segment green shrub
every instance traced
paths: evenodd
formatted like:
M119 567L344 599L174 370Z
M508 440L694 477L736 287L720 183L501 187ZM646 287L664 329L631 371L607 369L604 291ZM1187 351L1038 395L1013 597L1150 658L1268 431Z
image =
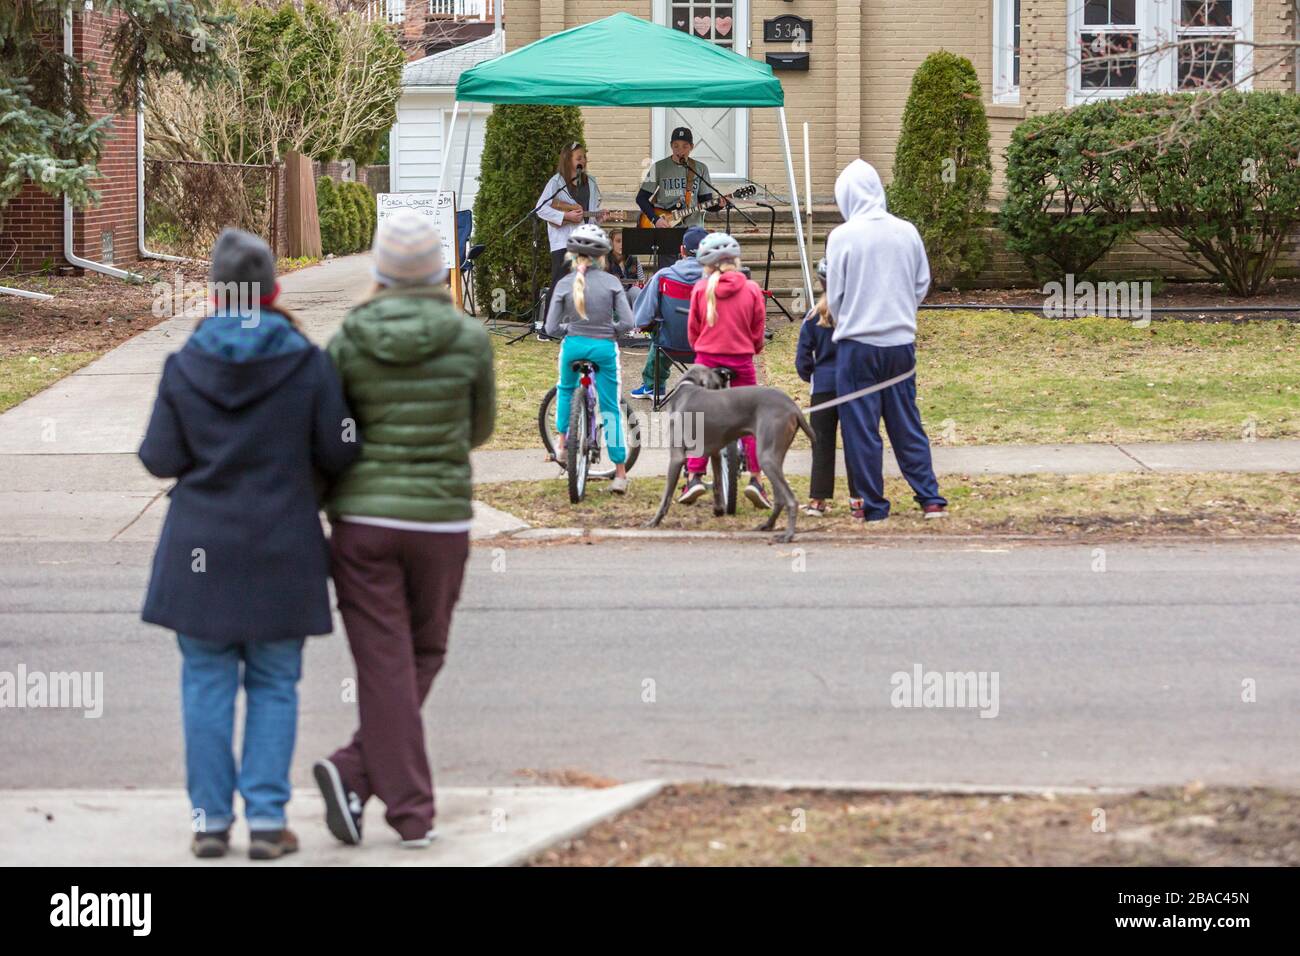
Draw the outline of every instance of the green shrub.
M1146 219L1162 232L1182 242L1185 248L1185 261L1218 278L1233 295L1255 295L1273 275L1284 244L1300 223L1300 98L1286 92L1228 92L1138 96L1125 99L1116 136L1126 146L1119 154L1126 175L1135 184L1137 198Z
M1113 134L1120 103L1104 101L1034 117L1016 127L1006 152L1006 196L999 213L999 225L1011 250L1020 254L1039 281L1057 280L1067 274L1082 275L1132 228L1133 186L1121 174Z
M986 206L992 177L988 125L977 74L969 59L941 50L929 56L914 75L895 155L893 181L886 192L891 212L914 223L924 240L935 282L943 284L978 273L987 259L989 238L982 228L987 223Z
M346 183L348 193L354 208L358 229L356 251L368 250L372 243L376 216L377 212L373 195L365 184L360 182Z
M320 226L322 253L342 254L345 237L345 228L342 218L342 211L339 200L339 190L332 178L326 176L321 178L316 182L318 218Z
M535 271L541 288L549 279L549 250L544 223L537 224L539 243L535 251L531 223L525 221L506 238L503 234L535 206L543 185L554 172L559 151L567 142L584 142L582 117L578 107L496 104L486 122L480 184L474 207L475 235L485 237L486 248L475 265L477 298L491 309L500 304L493 296L493 289L504 289L504 310L518 312L527 309Z

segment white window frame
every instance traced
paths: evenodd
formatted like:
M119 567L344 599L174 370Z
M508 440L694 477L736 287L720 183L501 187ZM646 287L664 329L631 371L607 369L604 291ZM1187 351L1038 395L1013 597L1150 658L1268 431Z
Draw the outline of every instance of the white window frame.
M994 0L993 35L993 59L994 81L993 103L1001 104L1018 104L1020 100L1020 86L1015 81L1014 65L1017 53L1015 46L1015 5L1018 0ZM1023 71L1023 58L1020 65ZM1023 3L1021 14L1023 19Z
M1136 89L1084 89L1082 85L1080 34L1089 28L1083 21L1084 0L1067 0L1067 44L1069 68L1067 72L1067 99L1070 106L1102 99L1112 99L1143 92L1178 92L1178 48L1172 47L1154 55L1144 52L1176 40L1181 33L1220 35L1229 31L1224 28L1182 30L1178 24L1182 0L1137 0L1138 64L1138 83ZM1233 0L1233 23L1231 31L1235 35L1234 76L1245 78L1236 85L1236 89L1249 90L1253 84L1249 76L1252 68L1253 14L1254 0Z
M750 160L750 112L748 108L734 108L736 127L736 170L711 170L712 179L716 182L720 180L748 179ZM748 56L750 47L750 19L752 12L751 0L733 0L730 4L733 8L733 37L732 50L740 55ZM670 154L669 133L666 108L652 107L651 112L651 160L657 160ZM652 22L669 27L671 0L653 0Z

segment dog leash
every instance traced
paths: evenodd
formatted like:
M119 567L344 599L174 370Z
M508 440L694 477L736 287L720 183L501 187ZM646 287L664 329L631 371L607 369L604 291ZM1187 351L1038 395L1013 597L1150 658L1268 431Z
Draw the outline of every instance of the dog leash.
M887 389L912 377L917 373L915 364L908 372L865 388L809 408L800 409L803 413L808 414L836 406L856 399L860 397Z

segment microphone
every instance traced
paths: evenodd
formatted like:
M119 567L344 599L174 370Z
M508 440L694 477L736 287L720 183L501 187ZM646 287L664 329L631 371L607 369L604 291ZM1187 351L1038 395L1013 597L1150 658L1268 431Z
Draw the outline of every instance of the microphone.
M585 181L585 169L583 163L578 163L576 166L575 180L577 184L582 185Z

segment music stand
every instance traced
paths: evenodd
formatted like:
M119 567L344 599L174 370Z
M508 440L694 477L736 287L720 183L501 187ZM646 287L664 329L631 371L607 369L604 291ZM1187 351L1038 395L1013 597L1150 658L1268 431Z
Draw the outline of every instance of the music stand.
M623 255L628 256L655 256L654 261L658 264L661 256L671 261L678 259L687 228L626 228L622 230L623 242Z

